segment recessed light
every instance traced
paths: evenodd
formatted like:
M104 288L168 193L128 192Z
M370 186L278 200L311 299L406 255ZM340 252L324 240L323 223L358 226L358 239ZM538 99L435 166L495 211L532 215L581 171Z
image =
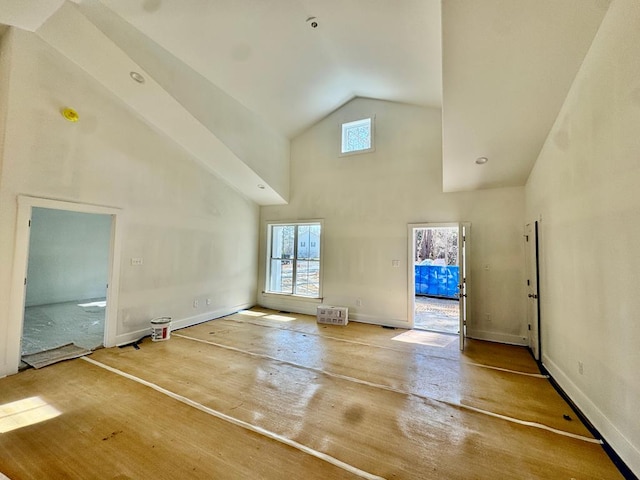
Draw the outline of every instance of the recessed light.
M135 81L138 83L143 84L145 83L145 78L140 73L133 71L130 72L130 77Z
M259 184L256 186L260 189L265 189L265 185L261 184Z
M486 157L478 157L475 161L476 164L480 165L485 164L488 162L488 158Z

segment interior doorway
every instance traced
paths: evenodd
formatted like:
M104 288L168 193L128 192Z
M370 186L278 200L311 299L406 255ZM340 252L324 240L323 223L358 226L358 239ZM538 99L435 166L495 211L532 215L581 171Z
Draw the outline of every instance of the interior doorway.
M453 335L460 335L460 348L464 349L464 341L467 309L466 304L467 293L466 248L469 225L460 223L434 224L409 224L409 307L410 325L415 329L424 330Z
M106 302L102 345L109 347L115 346L117 342L117 320L121 241L120 226L121 210L117 208L40 198L21 195L18 198L18 207L16 225L15 250L14 252L11 295L9 301L9 319L6 338L7 358L7 374L18 373L21 364L22 350L22 342L28 278L29 249L31 233L32 213L35 208L62 210L72 212L106 215L110 220L108 264L108 272L106 288ZM94 308L97 306L93 305L83 308Z
M31 221L25 302L21 347L22 356L53 349L71 343L89 350L104 346L105 318L111 232L112 215L78 212L38 207L33 207L31 215Z

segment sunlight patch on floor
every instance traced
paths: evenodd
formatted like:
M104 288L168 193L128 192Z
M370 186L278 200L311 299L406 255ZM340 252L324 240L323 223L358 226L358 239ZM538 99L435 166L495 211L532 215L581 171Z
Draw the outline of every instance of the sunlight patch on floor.
M0 405L0 433L6 433L24 427L45 421L59 416L62 413L39 397L35 396L2 405Z
M259 312L248 310L240 310L242 311L238 311L237 314L254 317L262 317L267 315L267 314L263 312Z
M392 340L408 343L420 344L424 345L445 348L458 339L458 336L440 334L440 333L421 331L410 330L392 338Z
M97 301L88 303L78 304L79 307L100 307L105 308L106 306L106 300L102 301Z
M263 318L273 320L287 322L292 321L296 319L295 317L290 317L279 315L275 315L271 314L273 315L268 315Z

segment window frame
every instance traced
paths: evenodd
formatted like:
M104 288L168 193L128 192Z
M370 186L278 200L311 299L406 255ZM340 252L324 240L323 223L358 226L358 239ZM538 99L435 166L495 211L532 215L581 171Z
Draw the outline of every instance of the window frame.
M365 117L340 123L340 151L339 156L343 157L367 153L374 152L375 150L375 125L376 115L365 116ZM368 121L370 121L370 136L371 140L369 148L344 152L343 149L345 145L345 127L350 125Z
M324 224L323 220L314 219L302 221L266 221L266 256L265 254L266 266L264 284L264 294L291 297L314 301L322 301L322 297L323 251L324 247L323 236ZM317 261L319 270L318 275L318 292L317 296L304 295L295 292L297 273L297 262L303 260L298 258L298 230L300 226L319 226L320 232L318 243L319 257ZM294 249L293 256L289 259L292 264L292 293L275 291L270 289L271 283L271 278L272 260L282 260L282 258L273 258L273 247L272 243L273 227L295 226L293 243Z

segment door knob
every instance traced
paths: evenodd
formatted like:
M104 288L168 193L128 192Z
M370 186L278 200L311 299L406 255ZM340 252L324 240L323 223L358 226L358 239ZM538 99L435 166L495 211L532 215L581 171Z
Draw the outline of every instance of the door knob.
M531 298L537 299L539 297L535 294L528 294L528 297Z

